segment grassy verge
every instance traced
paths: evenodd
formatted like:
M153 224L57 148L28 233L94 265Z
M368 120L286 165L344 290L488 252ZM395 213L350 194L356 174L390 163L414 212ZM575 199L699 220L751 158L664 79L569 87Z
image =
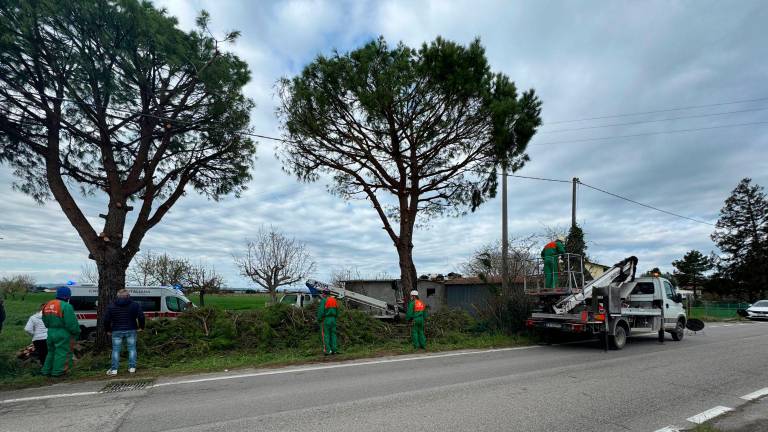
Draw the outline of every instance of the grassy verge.
M149 323L146 331L140 334L138 343L139 359L139 377L154 377L252 367L267 367L413 353L409 340L409 325L382 323L358 311L342 310L339 319L339 338L342 354L329 358L323 355L314 309L297 309L282 305L267 308L263 306L264 296L209 296L205 298L208 307L195 310L174 321L162 320ZM14 354L29 343L29 337L22 331L27 318L46 297L35 295L24 301L9 301L9 321L0 338L2 342L0 353L0 390L45 385L55 381L36 375L39 365L19 362ZM480 326L465 314L453 311L433 314L428 322L428 352L462 349L504 347L529 344L527 337L491 333L479 330ZM106 379L105 372L109 366L109 352L84 354L65 381ZM231 305L242 306L245 299L254 309L227 310ZM119 377L126 377L123 358Z
M332 357L322 356L320 344L315 348L284 349L271 352L259 352L255 350L235 350L198 356L193 356L168 363L161 358L144 356L139 350L139 367L135 378L153 378L193 373L216 372L241 368L264 367L277 367L319 362L337 361L416 353L409 343L396 340L391 342L367 346L359 345L348 347L341 347L342 353ZM86 381L107 379L105 372L109 366L109 352L99 354L88 354L79 361L71 374L66 377L54 380L34 374L37 369L24 368L6 376L0 377L0 390L7 390L48 385L52 383ZM470 336L462 334L455 334L445 338L428 342L428 352L436 352L463 349L472 349L495 348L526 345L530 342L523 336L491 335ZM117 378L126 378L125 368ZM125 367L125 352L120 365Z

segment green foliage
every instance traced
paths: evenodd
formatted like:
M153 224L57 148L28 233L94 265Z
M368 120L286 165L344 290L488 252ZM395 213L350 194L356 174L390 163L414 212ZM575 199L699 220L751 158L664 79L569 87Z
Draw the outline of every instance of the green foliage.
M466 206L476 208L484 199L495 194L496 176L479 173L475 170L489 172L504 162L512 171L521 168L527 159L524 149L540 123L540 102L532 90L519 95L513 82L502 74L492 74L482 46L478 39L465 46L440 38L415 50L401 43L391 48L382 37L348 53L319 57L294 78L281 80L280 87L282 105L279 111L290 140L283 153L286 167L303 180L317 180L321 172L329 172L334 178L333 191L347 199L382 191L408 198L409 188L400 186L401 181L408 184L419 178L418 207L423 217Z
M671 263L676 269L674 273L676 281L680 286L693 286L695 291L696 287L701 286L705 279L704 274L712 270L714 266L711 258L704 255L697 250L691 250L685 254L681 260L676 260Z
M768 281L768 201L761 185L753 185L750 178L745 178L737 185L721 210L712 239L725 255L719 258L718 269L721 276L735 281L738 290L743 291L752 299L764 297Z
M586 251L588 247L587 246L584 239L584 233L581 227L577 225L573 225L569 230L568 234L565 240L565 248L567 253L576 254L582 256L586 260L587 258Z

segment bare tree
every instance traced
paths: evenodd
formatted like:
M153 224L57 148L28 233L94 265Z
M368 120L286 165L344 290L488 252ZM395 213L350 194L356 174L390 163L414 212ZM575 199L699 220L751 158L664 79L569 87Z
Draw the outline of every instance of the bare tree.
M340 286L347 281L361 279L362 275L357 267L347 267L343 268L338 268L333 270L330 277L332 285Z
M461 266L461 272L478 277L486 281L499 284L502 276L502 261L500 240L480 247L469 260ZM522 238L509 240L508 274L511 282L518 280L531 270L532 261L535 256L534 249L537 242L537 237L532 235ZM510 293L502 293L508 295Z
M287 236L274 227L261 227L254 240L247 241L247 250L245 256L235 256L234 261L243 276L247 277L269 291L273 302L277 301L276 291L278 287L292 284L302 280L309 276L315 268L315 264L305 244Z
M205 293L218 293L224 284L223 276L219 275L213 267L210 267L201 262L196 265L189 266L185 279L184 286L192 292L199 292L201 306L205 306Z
M191 266L187 259L172 257L166 253L158 254L147 252L138 256L128 270L128 282L141 286L161 285L162 286L183 285L185 282L190 271Z
M81 266L79 281L80 283L98 285L98 270L96 264L91 262L89 262Z

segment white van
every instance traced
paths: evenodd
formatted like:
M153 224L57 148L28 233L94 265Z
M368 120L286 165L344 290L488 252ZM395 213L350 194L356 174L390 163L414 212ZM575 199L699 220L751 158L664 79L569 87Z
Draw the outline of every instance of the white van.
M143 286L129 286L125 288L129 291L132 300L140 304L146 319L167 318L174 318L189 308L194 306L182 292L172 287L162 286L149 287ZM81 329L81 338L85 338L96 328L97 322L98 288L93 285L82 285L78 286L71 286L72 295L69 302L73 307Z

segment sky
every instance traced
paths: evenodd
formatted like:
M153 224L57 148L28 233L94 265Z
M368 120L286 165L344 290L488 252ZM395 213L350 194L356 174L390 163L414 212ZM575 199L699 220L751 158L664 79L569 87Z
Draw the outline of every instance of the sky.
M248 63L252 77L244 92L257 103L250 121L256 133L280 137L275 86L278 79L295 75L318 55L349 51L380 35L390 42L418 46L439 36L465 44L480 37L493 70L508 74L521 89L534 88L542 100L544 125L529 146L530 161L517 175L564 179L579 178L582 182L684 216L714 223L726 198L741 179L750 176L757 184L768 185L768 53L767 34L768 4L758 1L721 2L717 1L578 2L532 1L311 1L158 0L154 2L178 18L181 29L192 29L199 10L208 10L214 34L240 29L242 36L230 49ZM228 197L215 203L193 193L183 198L145 238L142 251L164 252L216 267L231 287L253 286L237 272L232 256L244 252L245 242L262 225L272 225L306 244L317 262L316 278L327 279L333 271L354 268L363 277L399 275L396 252L373 208L365 201L345 202L327 193L325 182L303 184L283 172L275 156L277 143L260 139L252 180L241 198ZM672 270L671 262L689 250L714 251L711 226L657 212L580 186L577 195L577 220L585 232L591 259L608 265L635 254L642 269ZM12 169L0 165L0 276L28 272L40 283L78 280L82 266L88 262L86 249L54 201L41 206L12 188ZM419 274L455 272L480 247L501 237L501 206L497 197L463 218L437 218L415 234L414 258ZM571 184L512 178L509 189L510 236L540 235L542 247L547 227L567 228L571 217ZM96 223L104 207L101 196L78 198L88 218ZM569 122L564 121L647 112L655 113Z

